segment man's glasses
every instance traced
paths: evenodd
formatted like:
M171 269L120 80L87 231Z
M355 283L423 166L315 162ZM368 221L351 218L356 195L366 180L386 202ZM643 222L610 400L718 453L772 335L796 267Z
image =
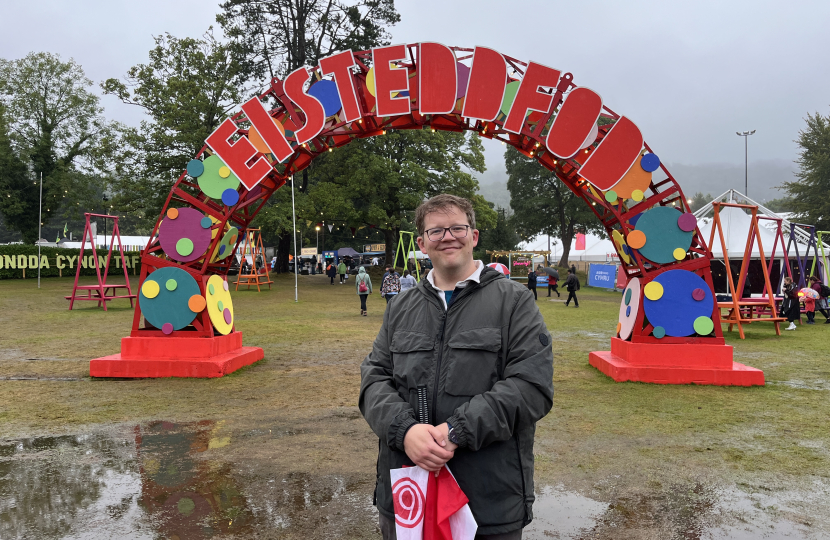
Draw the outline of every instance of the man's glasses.
M425 231L427 237L430 241L437 242L442 240L448 231L452 237L456 239L464 238L467 236L470 225L455 225L453 226L444 228L440 227L429 229Z

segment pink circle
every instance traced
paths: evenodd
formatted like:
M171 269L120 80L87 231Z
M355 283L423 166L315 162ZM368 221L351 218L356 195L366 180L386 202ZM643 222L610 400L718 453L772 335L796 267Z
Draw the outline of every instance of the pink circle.
M179 262L191 262L203 256L211 241L211 231L202 227L201 221L206 216L194 208L183 207L178 209L178 215L176 219L163 219L159 228L159 242L166 255ZM191 253L185 256L178 253L176 246L178 241L187 238L193 243L193 249Z
M227 281L223 281L223 289L228 292L229 288Z
M231 324L232 320L232 316L230 311L229 308L225 308L223 312L223 316L226 323L227 324Z
M456 100L461 98L465 96L467 88L468 81L471 69L458 61L457 66L457 87Z
M677 224L680 229L686 232L690 232L695 230L697 223L695 216L691 213L683 213L678 219Z
M697 288L693 290L692 295L693 299L697 301L703 301L706 296L705 292L702 288Z
M174 329L172 324L168 322L163 325L161 329L164 334L168 335L172 333Z

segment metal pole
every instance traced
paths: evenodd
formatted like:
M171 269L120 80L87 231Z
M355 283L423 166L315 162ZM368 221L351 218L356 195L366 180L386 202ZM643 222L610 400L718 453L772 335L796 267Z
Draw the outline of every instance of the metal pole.
M749 196L749 136L745 136L744 139L744 195Z
M292 174L291 181L292 205L292 212L294 244L294 254L295 276L295 303L298 302L298 269L297 246L296 247L297 240L295 204L294 191L294 178Z
M40 188L39 211L38 240L37 242L38 246L38 288L41 288L41 263L40 265L41 257L41 248L40 241L41 237L42 215L42 189L43 175L41 170L40 177Z

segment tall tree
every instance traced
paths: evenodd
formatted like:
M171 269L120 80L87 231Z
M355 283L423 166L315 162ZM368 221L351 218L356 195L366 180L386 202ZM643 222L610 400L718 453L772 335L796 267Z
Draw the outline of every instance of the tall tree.
M476 250L480 258L484 258L486 251L489 250L508 251L516 249L521 240L514 226L512 214L508 214L508 210L503 208L496 208L497 223L491 228L481 231L478 244Z
M806 128L799 131L797 142L800 149L796 162L800 168L795 174L797 179L791 182L785 182L783 186L787 192L791 201L791 209L796 214L795 219L803 223L814 224L818 230L830 230L830 169L830 115L826 116L815 113L806 117Z
M220 5L222 11L216 18L227 36L245 52L245 65L258 79L281 77L304 65L316 65L320 59L338 51L349 50L357 51L389 43L390 34L385 29L401 20L391 0L228 0ZM277 263L282 271L287 271L289 249L292 235L291 228L281 228L276 231L279 236ZM296 196L302 199L308 193L310 169L305 169L294 186ZM276 204L274 199L263 216L273 218L272 223L282 226L290 221L275 216L284 214L284 210L269 208Z
M478 184L471 171L483 172L485 165L481 142L477 135L425 130L395 130L381 136L353 141L348 145L318 158L310 172L307 193L297 200L298 216L303 220L319 221L325 219L341 221L356 227L367 226L381 231L385 239L387 260L392 261L400 231L414 221L414 211L424 199L440 193L451 193L471 199L474 204L479 228L490 228L496 224L496 215L489 204L476 192ZM262 216L263 221L269 216L269 224L290 223L290 205L281 205Z
M704 195L702 192L698 192L691 198L691 202L689 204L692 212L695 212L711 201L712 201L713 197L709 194Z
M529 240L541 234L546 234L561 240L563 245L563 252L558 266L567 267L571 243L577 232L589 232L604 233L604 229L596 216L581 198L574 193L550 171L510 147L505 151L505 163L508 175L508 189L511 195L511 206L514 211L513 222L519 235L525 240Z
M27 243L37 240L40 177L43 176L43 220L44 224L71 200L72 206L82 206L79 197L84 193L89 193L88 184L102 183L94 168L94 156L102 140L115 128L103 118L98 97L89 91L92 82L86 78L82 68L71 59L65 63L58 55L42 52L29 54L21 59L11 61L0 59L0 101L3 105L3 150L11 167L0 184L0 190L6 190L6 199L16 199L0 205L7 227L20 232ZM19 163L25 164L27 180L23 181L23 171Z
M116 142L125 151L112 174L115 179L113 187L115 207L143 215L149 223L154 223L173 184L189 161L203 146L207 137L242 101L249 75L244 66L243 56L236 45L219 42L210 28L201 38L180 38L167 34L155 37L155 46L149 53L149 63L130 67L124 80L111 78L102 83L103 92L118 97L122 102L139 107L147 113L150 119L142 122L139 130L124 130Z

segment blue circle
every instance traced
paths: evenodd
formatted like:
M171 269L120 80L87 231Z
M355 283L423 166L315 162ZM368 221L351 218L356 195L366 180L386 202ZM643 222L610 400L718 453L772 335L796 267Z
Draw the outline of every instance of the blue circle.
M642 212L641 212L636 215L630 218L628 221L630 225L635 226L640 218L643 214Z
M658 276L653 280L663 286L663 295L657 300L652 301L645 297L643 303L646 317L651 325L664 327L667 336L682 337L695 335L694 322L700 316L712 317L714 302L711 290L704 280L693 272L678 269L668 271ZM694 290L700 288L706 293L704 299L700 301L695 301L692 295Z
M220 245L219 248L219 252L218 250L219 255L222 255L224 252L226 248L226 246L224 245Z
M644 213L637 221L636 230L642 231L646 237L645 245L638 249L639 254L653 262L661 264L675 263L674 250L678 248L688 251L693 239L694 230L688 232L681 230L677 223L678 218L681 214L676 208L665 206L667 207L654 207Z
M197 159L193 159L188 162L187 167L187 174L192 177L196 178L200 176L204 173L204 165L202 161Z
M181 330L190 324L196 317L196 313L190 310L188 302L192 296L201 294L199 286L194 278L184 270L172 267L164 267L156 270L148 276L158 283L166 283L171 280L177 284L173 291L166 287L160 287L158 295L153 298L147 298L141 290L139 297L139 306L146 321L154 327L160 329L167 323L171 324L174 330Z
M239 200L239 195L237 191L233 189L228 188L223 191L221 196L223 204L228 206L232 206L236 204Z
M202 218L200 223L202 227L206 229L210 228L212 224L212 220L208 217L203 217L205 218Z
M631 312L631 307L629 304L626 309L626 317L629 317Z
M318 99L323 106L326 117L336 114L342 107L341 101L338 92L336 82L324 79L317 82L308 90L308 94Z
M660 164L660 160L657 155L652 153L647 154L643 155L640 162L642 169L648 172L653 172L659 168Z

